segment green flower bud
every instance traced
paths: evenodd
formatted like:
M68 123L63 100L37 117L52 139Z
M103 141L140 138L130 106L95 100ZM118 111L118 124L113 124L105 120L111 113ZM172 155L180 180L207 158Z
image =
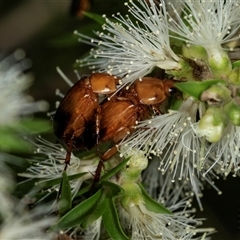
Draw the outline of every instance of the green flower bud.
M167 73L174 76L176 79L180 79L182 81L192 81L196 80L197 81L205 79L209 79L212 78L212 75L210 70L207 64L202 60L197 60L199 59L193 60L189 58L184 58L186 59L182 59L177 63L181 66L178 69L166 71L166 73Z
M182 49L182 53L184 57L192 59L196 60L194 59L197 59L206 60L207 58L207 53L205 49L201 46L191 45L189 46L183 45Z
M143 198L141 190L139 186L135 183L126 183L121 185L121 186L124 190L124 192L121 196L121 202L122 206L126 209L130 207L135 205L139 205L144 203L144 198Z
M121 181L122 183L129 182L134 182L138 181L141 177L141 172L146 168L148 164L148 160L147 158L141 150L137 150L131 149L133 150L128 150L128 152L124 154L124 157L130 157L129 161L127 162L126 167L121 170L120 175Z
M240 105L234 100L232 100L232 101L224 106L224 110L226 114L232 123L233 125L240 126Z
M210 69L211 69L213 79L214 78L227 79L227 77L231 71L232 69L231 61L230 60L228 54L221 50L217 49L212 49L211 53L208 53L208 61Z
M179 62L180 68L175 70L169 70L165 72L167 73L174 76L177 79L185 80L189 79L194 80L193 72L193 68L192 67L189 63L190 62L182 59Z
M118 184L124 189L124 193L121 196L121 203L124 208L128 211L127 209L128 209L132 206L139 205L144 203L144 200L141 189L137 183L141 179L141 175L142 171L146 168L148 164L148 160L146 156L145 157L144 152L138 149L131 149L133 150L128 150L124 155L125 158L130 157L129 161L127 162L125 167L120 171L118 180ZM124 152L124 147L122 147L120 151Z
M179 61L179 65L182 67L176 70L172 70L166 71L168 73L172 75L177 79L185 80L190 79L194 78L193 77L192 71L192 67L189 64L189 63L182 59Z
M230 73L228 77L228 82L233 84L236 85L240 85L240 68L234 68Z
M202 92L200 99L201 101L205 101L210 105L222 105L231 100L231 92L225 85L221 83L218 83L213 85L206 90Z
M217 142L221 139L224 129L226 125L227 120L225 115L221 108L215 107L209 107L206 112L204 116L202 117L198 123L198 125L196 130L196 134L200 137L206 137L207 141L212 142Z

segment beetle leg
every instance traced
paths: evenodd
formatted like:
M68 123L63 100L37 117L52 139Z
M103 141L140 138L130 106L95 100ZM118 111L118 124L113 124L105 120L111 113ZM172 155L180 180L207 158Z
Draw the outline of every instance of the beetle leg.
M67 151L65 161L65 166L64 171L66 171L68 165L69 165L71 157L71 153L73 148L73 145L74 135L73 135L69 142L67 147Z
M101 112L101 106L98 106L96 114L96 137L97 135L96 139L97 149L99 155L99 136L100 128L101 114L102 110Z
M65 164L64 171L66 171L68 166L70 162L72 149L73 148L74 136L75 135L73 135L68 143L66 156L65 160ZM57 200L59 200L61 195L62 189L63 179L62 177L59 189L57 196Z
M92 186L90 187L93 189L95 185L99 180L101 175L101 172L104 166L102 157L100 153L99 145L99 141L100 135L99 137L100 129L101 113L101 106L98 106L96 113L96 143L97 151L99 158L100 159L96 169L95 172Z
M115 146L109 149L104 153L102 157L100 157L100 160L96 169L94 176L93 183L91 188L93 188L95 184L96 183L98 182L101 176L102 169L104 168L104 161L105 161L112 157L117 151L117 146Z
M65 161L65 166L64 171L66 171L67 167L70 163L71 158L71 154L74 146L74 142L75 138L80 137L78 136L82 136L81 135L85 129L85 127L82 127L80 128L76 130L75 130L70 139L68 142L67 147L67 151ZM83 120L85 121L84 117Z
M117 154L117 149L118 151L116 144L115 146L109 149L103 154L102 159L103 161L107 160L112 157L116 152Z
M100 160L95 171L94 177L93 179L93 183L91 188L93 188L98 181L99 183L99 180L101 176L102 169L104 168L104 163L102 162L104 162L102 158L100 158Z
M112 157L113 155L117 153L117 147L115 144L115 146L109 149L108 149L101 157L99 152L99 156L100 160L97 167L97 168L95 172L93 183L93 184L92 188L95 184L95 183L99 181L101 174L101 172L104 167L104 161L106 161ZM118 142L125 137L131 132L130 128L126 127L117 133L114 139L115 142Z

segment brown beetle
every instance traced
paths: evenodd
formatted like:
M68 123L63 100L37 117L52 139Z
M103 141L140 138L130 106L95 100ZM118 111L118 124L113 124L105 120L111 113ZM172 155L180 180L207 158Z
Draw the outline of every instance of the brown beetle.
M77 143L79 139L84 131L87 124L98 110L99 106L99 98L98 94L110 94L116 91L116 86L118 83L119 79L113 76L106 73L95 73L89 76L81 78L67 93L60 104L54 116L53 121L53 126L55 135L66 144L67 148L67 152L65 162L66 163L65 170L70 161L71 152L74 148L78 149Z
M169 96L173 86L173 80L160 80L156 78L146 77L141 80L136 80L132 86L123 89L117 94L112 98L101 106L101 111L99 131L99 141L108 141L110 140L117 144L120 141L130 133L134 131L134 127L138 121L143 120L149 117L150 113L149 106L155 110L156 109L158 113L160 113L159 109L154 107L161 103Z
M87 143L91 142L91 137L93 145L99 142L104 142L109 141L113 142L114 146L108 150L101 156L94 178L94 183L98 181L103 167L103 162L113 156L117 151L116 144L133 132L138 121L146 119L151 116L150 107L156 112L160 113L158 106L160 104L170 95L174 82L173 80L161 80L156 78L146 77L141 80L136 80L133 85L122 89L109 100L102 103L100 111L98 111L85 132L83 138Z

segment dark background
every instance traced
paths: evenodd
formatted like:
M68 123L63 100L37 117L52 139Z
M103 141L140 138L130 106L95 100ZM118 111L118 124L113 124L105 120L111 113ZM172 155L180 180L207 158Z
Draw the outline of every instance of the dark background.
M36 100L44 99L50 103L50 111L55 110L55 101L59 98L54 95L57 87L65 94L69 87L56 72L56 66L59 66L62 70L73 82L77 80L76 76L73 71L74 62L89 50L89 46L81 44L77 41L77 37L72 34L75 29L91 35L93 30L100 27L95 22L85 17L81 18L70 15L71 0L62 1L50 0L20 0L16 1L10 0L0 1L0 51L8 54L19 48L25 49L28 58L32 60L33 64L31 71L35 76L35 80L29 92ZM215 227L219 232L211 236L213 240L240 239L240 234L239 230L240 226L240 179L229 176L226 180L217 180L215 183L223 193L220 197L214 189L205 189L205 194L202 200L204 211L196 214L197 217L208 218L204 225L207 227ZM124 9L122 0L92 0L90 12L110 15ZM79 69L80 73L87 74L87 69ZM44 118L47 118L46 113L39 115ZM197 210L199 208L195 202Z

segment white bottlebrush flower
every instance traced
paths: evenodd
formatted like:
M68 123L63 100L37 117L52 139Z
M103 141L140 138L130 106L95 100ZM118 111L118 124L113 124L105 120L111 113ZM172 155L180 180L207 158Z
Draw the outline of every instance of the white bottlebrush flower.
M35 152L37 154L44 155L45 159L36 161L32 160L32 165L28 168L26 173L18 174L21 176L28 178L34 178L44 180L56 179L61 177L63 172L64 166L64 162L66 155L66 150L59 144L54 144L40 137L38 137L37 142L33 142L34 145L36 145L37 149ZM82 177L76 179L70 182L71 187L73 195L77 193L81 186L82 182L93 177L93 173L95 172L98 162L98 158L89 160L81 160L72 154L71 153L71 157L70 164L66 171L68 176L74 175L76 174L85 172L86 174ZM59 186L55 186L55 190L59 191L58 190ZM42 182L40 181L35 184L39 184Z
M239 126L235 126L230 123L229 123L225 129L225 130L221 139L216 143L212 143L208 151L208 157L212 162L212 163L208 169L205 174L206 174L212 169L218 173L220 175L222 175L226 176L232 172L233 176L239 175L240 165L240 151L239 147L240 135L240 128Z
M60 239L66 239L63 237L67 236L67 239L71 240L75 239L92 240L98 240L101 238L102 218L103 217L100 217L92 223L90 224L84 229L79 225L75 227L68 229L64 231L61 230L59 235Z
M169 169L172 173L173 179L177 178L180 179L188 178L190 175L194 175L202 169L204 161L204 149L201 149L202 145L201 140L194 134L193 125L196 121L196 116L199 106L201 109L201 103L196 102L191 98L186 99L179 110L180 111L175 111L169 110L169 113L155 117L152 119L139 122L134 133L130 136L122 141L120 144L126 147L126 149L136 148L144 150L149 157L152 154L159 156L160 160L159 165L159 169L163 174Z
M125 167L119 172L118 183L123 189L125 191L117 198L118 202L118 210L123 229L130 235L132 240L137 239L163 239L167 240L174 239L193 239L197 233L210 233L214 231L213 229L197 229L196 227L201 224L201 220L194 220L190 215L192 214L192 210L188 210L189 202L185 201L177 202L176 197L172 203L174 204L167 209L159 205L160 209L156 207L156 203L149 199L138 184L141 178L141 172L146 168L148 160L143 154L142 151L138 151L135 149L129 152L129 155L132 155ZM175 212L178 208L179 212ZM152 208L154 204L155 208Z
M205 236L215 231L211 228L202 229L197 227L202 224L201 219L194 219L190 216L193 214L193 210L187 210L186 207L181 211L170 214L162 214L153 212L147 209L146 205L143 202L135 205L133 201L127 208L126 204L124 208L118 207L120 220L126 232L131 231L131 240L160 239L168 240L185 239L205 239ZM178 209L182 207L183 203L189 205L187 201L182 201L182 202L173 206L169 208L169 211ZM203 236L200 237L198 234L202 235L204 232Z
M226 78L231 70L231 64L228 56L226 52L224 52L221 45L232 40L239 38L234 36L239 29L240 23L239 1L230 1L216 0L214 1L183 1L184 3L182 12L175 11L174 4L169 3L172 7L175 14L172 18L169 14L169 29L178 36L172 36L183 40L190 45L201 46L205 48L208 56L207 60L210 67L211 67L212 77L217 78ZM184 13L184 19L182 19L182 13Z
M213 46L221 48L221 44L231 41L236 32L238 31L240 22L240 16L239 7L240 1L233 0L227 1L220 0L208 1L201 0L199 1L182 1L182 11L177 11L175 8L175 3L169 2L169 8L172 7L176 21L170 17L169 22L170 22L169 27L172 31L178 34L183 39L188 43L195 45L199 45L205 47L210 51ZM181 16L182 12L184 13L184 20Z
M25 92L29 87L33 79L31 74L25 74L23 71L30 67L31 61L27 59L24 59L25 55L24 51L19 49L15 53L0 61L0 106L1 110L0 121L0 125L8 125L18 120L22 116L33 113L39 111L43 111L47 110L48 104L44 101L34 102L32 97L28 96Z
M49 206L44 205L30 210L26 210L20 203L19 205L15 205L15 209L11 216L7 218L5 218L0 227L0 239L12 240L13 239L24 240L33 239L37 240L41 239L48 240L53 239L53 233L47 233L47 229L51 226L57 221L56 217L50 216L46 216L46 214L49 210Z
M169 15L173 17L175 17L174 11L175 13L176 11L180 14L182 10L183 4L184 6L184 1L168 0L166 4L166 8ZM172 6L173 3L174 9Z
M96 240L100 239L101 228L102 222L102 217L99 218L91 224L83 231L83 235L80 237L84 240Z
M135 79L143 77L157 67L164 69L180 69L179 58L170 47L169 32L167 25L167 17L165 3L162 1L160 5L156 6L154 1L150 0L148 3L144 0L139 0L137 4L135 1L129 1L129 3L125 3L128 7L130 16L122 16L120 13L114 16L117 22L112 21L106 18L106 22L103 26L103 32L98 32L97 34L100 40L89 38L79 33L76 33L83 39L82 41L97 47L92 50L89 57L80 62L80 66L88 65L93 69L102 71L106 71L114 75L122 76L126 75L123 81L125 83L134 81Z
M203 195L203 190L205 186L209 185L216 190L219 195L221 192L215 185L213 180L218 178L212 171L208 174L204 176L201 172L198 174L190 175L182 180L177 178L173 179L173 175L170 171L166 171L163 175L159 170L159 157L154 157L153 159L149 160L149 164L147 169L143 172L142 179L144 186L146 186L146 191L155 199L160 203L167 207L173 205L178 201L183 198L189 198L195 197L198 203L200 210L204 210L201 202L201 198ZM190 161L188 168L193 169ZM179 173L175 174L179 176ZM180 169L178 167L178 172Z
M11 192L12 192L15 186L15 182L13 178L12 174L10 170L6 165L4 161L5 155L1 153L0 154L0 200L1 204L0 211L0 219L1 217L5 218L9 215L14 207L14 199L12 195L11 197Z

